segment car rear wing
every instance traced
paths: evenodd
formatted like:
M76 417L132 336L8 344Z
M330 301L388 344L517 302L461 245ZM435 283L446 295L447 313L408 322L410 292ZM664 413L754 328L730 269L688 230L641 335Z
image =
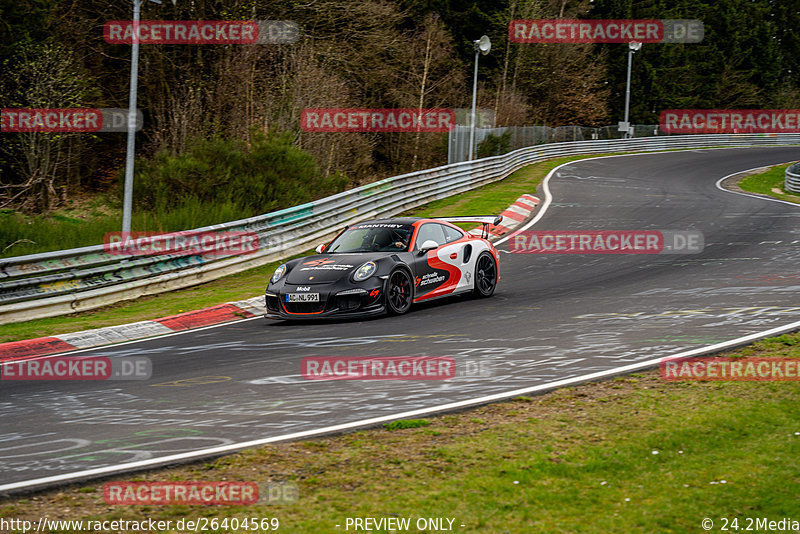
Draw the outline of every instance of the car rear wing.
M482 233L481 237L485 239L488 237L488 225L499 225L503 218L502 214L495 216L467 216L445 217L436 217L435 219L446 221L452 223L477 223L482 224Z

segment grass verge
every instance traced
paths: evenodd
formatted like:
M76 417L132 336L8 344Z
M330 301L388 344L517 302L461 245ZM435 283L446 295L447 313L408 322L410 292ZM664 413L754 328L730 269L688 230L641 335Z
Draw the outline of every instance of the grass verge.
M276 517L282 530L295 533L344 531L346 517L408 517L414 522L421 517L455 518L453 531L467 533L702 532L701 520L711 517L718 531L724 524L720 518L738 517L741 529L746 517L776 520L796 515L798 479L795 460L800 452L800 389L796 382L664 382L655 370L560 390L532 398L520 398L454 414L416 421L310 441L276 444L219 459L117 480L295 482L300 494L296 503L242 507L184 506L108 506L103 500L101 483L84 484L0 502L0 518L112 520ZM800 332L764 340L725 355L744 356L800 357Z
M549 160L523 167L505 179L471 191L466 192L457 196L436 201L409 211L404 215L424 217L440 217L464 215L496 215L504 210L523 194L536 194L537 188L546 175L554 168L565 163L577 160L603 156L608 154L595 154L597 155L574 156ZM475 224L460 225L464 229L474 228Z
M747 176L739 181L737 185L742 189L746 191L769 196L777 199L800 204L800 195L791 193L785 189L785 170L790 164L771 166L767 172Z
M25 255L102 244L106 234L119 231L122 211L118 201L111 193L73 199L65 206L45 216L29 216L10 210L0 210L0 258ZM239 219L251 215L233 202L202 202L190 198L180 206L156 214L150 211L136 210L132 217L132 227L137 231L161 233L197 228Z

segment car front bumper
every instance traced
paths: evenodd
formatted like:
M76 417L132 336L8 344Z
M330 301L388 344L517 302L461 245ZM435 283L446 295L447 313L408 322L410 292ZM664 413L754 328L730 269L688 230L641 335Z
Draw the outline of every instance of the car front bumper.
M336 318L354 318L378 315L386 312L383 295L383 288L381 283L380 287L370 287L352 288L339 291L314 287L312 292L321 294L318 302L288 302L286 296L296 292L294 287L268 288L265 293L266 317L272 319L287 320L306 320Z

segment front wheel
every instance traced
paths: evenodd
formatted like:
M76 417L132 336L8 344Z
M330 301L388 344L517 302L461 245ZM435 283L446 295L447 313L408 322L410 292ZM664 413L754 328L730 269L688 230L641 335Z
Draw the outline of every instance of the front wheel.
M494 293L497 283L498 278L497 273L497 266L494 258L489 252L483 252L479 257L476 263L474 278L474 285L473 294L478 297L489 297Z
M410 276L404 269L397 269L390 274L387 283L387 290L385 291L387 312L391 315L400 315L406 313L410 308L412 301L412 288Z

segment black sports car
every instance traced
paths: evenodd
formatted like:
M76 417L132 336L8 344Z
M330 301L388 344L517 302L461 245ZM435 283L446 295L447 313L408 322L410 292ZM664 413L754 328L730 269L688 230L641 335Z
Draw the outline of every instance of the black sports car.
M459 293L471 292L480 297L492 296L499 278L498 271L499 256L496 249L485 237L485 232L477 235L463 231L451 222L474 222L486 225L499 223L503 217L454 217L438 219L418 218L380 219L353 224L341 231L330 243L317 247L318 254L286 262L276 269L265 291L267 318L292 319L360 317L384 313L401 314L408 311L412 303Z

